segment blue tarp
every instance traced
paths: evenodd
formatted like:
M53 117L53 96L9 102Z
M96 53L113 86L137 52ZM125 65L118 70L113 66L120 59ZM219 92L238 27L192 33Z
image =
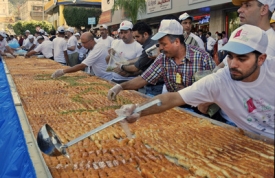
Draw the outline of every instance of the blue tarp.
M32 163L28 150L23 132L15 106L12 97L10 89L3 65L2 59L0 57L0 178L35 178L36 176L35 170Z

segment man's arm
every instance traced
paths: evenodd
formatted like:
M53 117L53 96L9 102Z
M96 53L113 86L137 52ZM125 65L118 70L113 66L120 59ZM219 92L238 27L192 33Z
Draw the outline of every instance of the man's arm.
M79 71L83 69L85 69L85 67L87 67L85 64L81 63L82 64L78 64L72 67L64 69L63 72L66 73L71 73Z
M141 88L146 85L148 84L148 82L140 76L139 76L135 78L126 82L123 82L121 85L121 86L123 89L124 90L135 90Z
M67 51L64 51L64 55L67 65L70 65L69 60L68 54Z
M33 44L29 50L29 52L33 50L36 46L36 44Z
M5 46L6 50L12 55L13 55L13 51L9 46Z
M37 52L33 50L31 51L30 51L24 56L27 58L35 54Z
M72 47L67 47L68 50L73 51L76 49L76 46L70 46Z
M161 104L162 105L158 106L155 105L149 108L142 111L141 110L140 116L144 116L154 114L163 112L170 109L179 106L184 105L186 104L184 100L182 98L178 92L169 92L164 94L158 95L156 96L145 103L141 104L142 105L147 103L156 99L160 99L161 100Z

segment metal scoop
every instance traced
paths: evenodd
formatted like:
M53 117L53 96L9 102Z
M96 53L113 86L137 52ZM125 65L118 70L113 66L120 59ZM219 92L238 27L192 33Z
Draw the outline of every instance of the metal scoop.
M38 133L37 138L37 142L39 147L42 152L50 156L58 156L63 155L67 157L69 157L69 155L65 149L80 141L90 136L91 135L96 133L120 121L124 120L127 116L121 116L112 120L81 136L63 145L61 141L57 135L51 127L47 124L46 124L42 127ZM140 107L137 107L134 111L134 113L137 113L154 105L158 105L159 106L161 105L161 101L158 99L156 99Z

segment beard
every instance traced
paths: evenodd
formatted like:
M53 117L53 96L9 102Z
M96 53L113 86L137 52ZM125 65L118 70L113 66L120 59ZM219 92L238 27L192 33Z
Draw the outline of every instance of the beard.
M257 58L254 64L248 71L244 73L235 68L229 68L231 77L232 79L237 81L241 81L252 75L258 68L257 62L258 64L258 60ZM231 73L232 72L237 73L242 75L237 75L237 76Z

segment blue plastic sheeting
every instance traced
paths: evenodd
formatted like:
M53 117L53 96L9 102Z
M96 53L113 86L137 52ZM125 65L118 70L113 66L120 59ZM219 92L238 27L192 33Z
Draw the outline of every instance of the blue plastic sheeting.
M23 132L15 106L12 97L10 89L1 58L0 59L0 178L35 178L36 176L35 170L32 163L28 150Z

